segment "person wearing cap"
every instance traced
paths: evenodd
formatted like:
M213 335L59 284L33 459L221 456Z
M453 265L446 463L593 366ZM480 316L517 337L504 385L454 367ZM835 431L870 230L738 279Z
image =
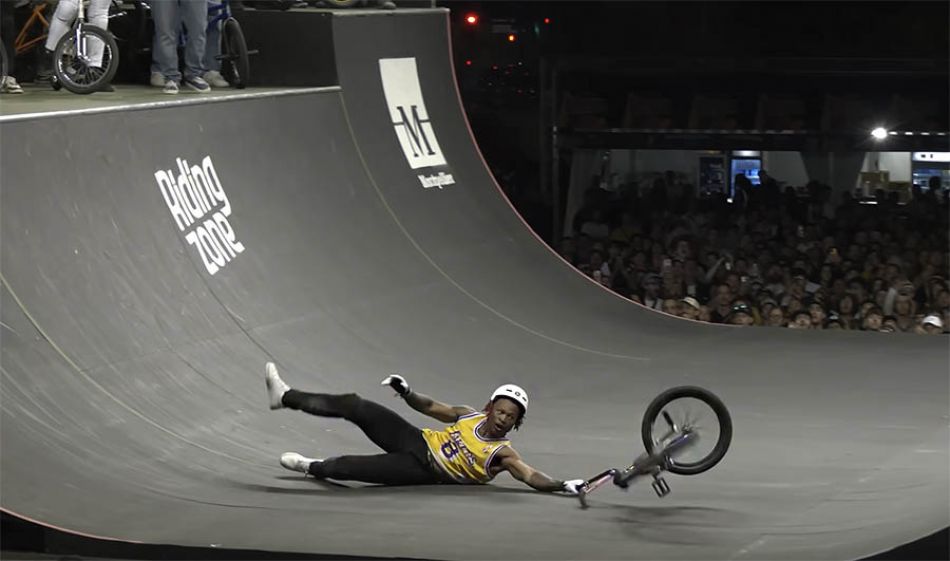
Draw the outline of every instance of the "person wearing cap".
M736 301L731 308L724 322L733 325L745 326L756 325L756 319L753 311L748 304L743 301Z
M697 320L701 309L701 306L697 300L691 296L687 296L680 301L682 305L679 307L680 312L679 314L682 318Z
M374 455L351 455L320 459L306 457L296 452L283 453L279 463L285 468L318 478L390 485L459 484L487 484L498 474L507 471L516 479L539 491L575 493L584 480L578 479L564 481L551 478L527 464L513 448L507 434L522 425L528 406L528 396L524 389L514 384L505 384L495 390L481 411L467 406L451 406L411 390L405 378L395 373L382 380L381 385L391 387L412 409L450 425L443 430L419 429L388 408L353 393L339 395L308 393L290 388L280 377L273 362L265 364L265 383L272 410L286 408L324 417L343 418L355 424L386 453Z
M829 330L837 330L844 329L844 326L841 320L837 314L832 311L828 316L825 324L824 329Z
M921 319L921 326L926 334L941 334L943 331L943 322L939 316L935 314L930 314Z

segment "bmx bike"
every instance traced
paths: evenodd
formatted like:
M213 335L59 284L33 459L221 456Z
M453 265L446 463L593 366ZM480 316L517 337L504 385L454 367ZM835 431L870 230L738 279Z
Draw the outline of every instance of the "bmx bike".
M57 42L53 55L54 89L58 90L63 87L76 94L90 94L99 90L111 83L119 66L119 53L117 44L111 33L87 23L85 13L85 0L79 0L78 5L78 13L73 27Z
M220 25L220 53L215 58L221 62L221 74L234 88L244 89L250 81L250 72L249 55L256 55L258 50L249 50L240 23L233 17L229 0L222 0L215 2L210 2L208 6L208 13L209 17L208 28L209 32L216 26Z
M582 508L589 508L587 496L610 481L625 491L637 479L649 476L653 478L652 487L659 497L664 497L670 493L670 487L662 476L664 471L680 475L695 475L709 470L722 460L730 446L732 435L732 423L730 414L721 400L709 391L695 386L680 386L666 390L652 400L644 414L641 425L641 436L646 450L624 469L610 468L587 480L578 487L578 496ZM705 451L700 445L709 440L710 446Z

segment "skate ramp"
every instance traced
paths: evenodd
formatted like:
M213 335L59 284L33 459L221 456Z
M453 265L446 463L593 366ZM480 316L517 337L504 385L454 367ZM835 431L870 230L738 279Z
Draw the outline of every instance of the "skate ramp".
M133 108L111 112L1 121L2 315L2 509L45 525L116 540L242 549L442 559L694 559L857 559L916 539L948 525L948 352L946 338L731 328L669 318L619 298L575 272L532 235L496 187L469 134L454 86L444 10L334 16L333 27L340 87ZM415 389L449 402L481 406L495 385L513 380L529 390L533 402L524 428L512 438L529 463L558 478L587 477L639 454L639 417L652 397L672 385L697 384L716 392L733 412L734 444L721 465L698 477L668 477L673 493L660 500L646 484L625 493L607 488L594 495L590 511L580 511L572 498L532 492L503 474L491 487L385 488L315 482L279 468L279 453L292 450L316 456L377 452L358 430L344 422L267 409L261 371L273 359L290 385L314 391L355 392L388 405L419 426L440 426L410 410L377 384L390 371L404 374Z

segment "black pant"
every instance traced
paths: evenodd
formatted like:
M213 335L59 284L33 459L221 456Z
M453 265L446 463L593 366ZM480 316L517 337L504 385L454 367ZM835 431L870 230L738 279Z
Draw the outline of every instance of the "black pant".
M372 442L384 450L385 454L361 456L340 456L312 463L308 472L316 477L391 485L413 485L438 483L442 480L429 464L428 448L420 430L386 407L353 394L336 395L307 393L290 389L282 398L283 404L289 408L303 411L317 416L343 418L359 426Z

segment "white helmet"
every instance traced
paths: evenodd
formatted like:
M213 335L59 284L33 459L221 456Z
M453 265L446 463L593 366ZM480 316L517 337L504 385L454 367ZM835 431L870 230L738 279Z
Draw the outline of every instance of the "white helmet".
M519 386L512 384L506 384L497 388L493 393L490 400L493 403L497 398L504 397L515 401L522 409L522 414L526 413L529 401L526 391Z

